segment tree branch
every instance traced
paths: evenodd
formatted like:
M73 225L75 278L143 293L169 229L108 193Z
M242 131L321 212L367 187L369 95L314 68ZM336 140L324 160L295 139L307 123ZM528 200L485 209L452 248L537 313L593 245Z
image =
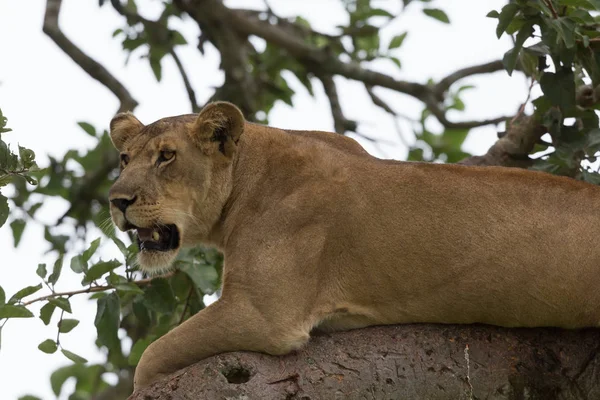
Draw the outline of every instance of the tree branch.
M600 382L597 371L600 365L599 330L563 330L547 328L512 329L483 325L456 325L409 324L373 327L313 336L307 346L296 352L281 357L246 351L225 353L204 359L132 394L130 400L213 399L221 398L272 399L330 399L335 398L358 399L491 399L502 400L530 398L571 400L600 398Z
M479 120L456 122L449 121L446 116L444 110L440 107L440 103L431 95L422 100L431 112L445 128L456 129L469 129L481 126L490 125L495 125L510 119L513 118L510 116L503 116L491 119Z
M501 62L495 62L459 70L442 80L440 86L432 88L419 83L397 80L390 76L363 68L359 63L346 63L341 61L332 53L325 48L321 49L306 43L302 38L295 35L290 35L288 30L261 20L257 17L227 8L221 1L212 0L213 8L222 19L231 21L231 25L246 35L256 35L284 49L316 74L340 75L347 78L363 82L368 86L379 86L412 96L422 101L431 109L434 116L447 128L469 128L502 122L508 118L504 116L480 121L453 122L448 120L439 104L443 99L443 94L451 84L462 78L473 74L494 72L502 68ZM196 3L200 0L180 0L189 3Z
M531 116L522 115L513 122L507 124L507 132L482 156L472 156L461 161L457 164L469 165L490 166L501 166L526 168L532 165L533 161L528 156L535 144L547 130L535 115Z
M491 73L504 70L504 67L501 60L495 61L469 67L458 70L448 75L435 85L433 90L437 98L443 100L443 95L450 87L454 83L466 77L474 75Z
M195 93L193 88L181 61L180 60L174 49L171 49L170 54L175 62L183 81L184 85L186 89L193 113L199 113L201 109L197 102Z
M325 93L329 100L332 114L334 121L334 126L336 133L343 134L348 131L355 132L357 128L357 122L347 119L343 113L339 100L336 85L331 75L316 75L323 85Z
M94 79L101 83L106 87L119 99L120 103L119 112L134 110L138 103L125 87L103 66L80 50L76 45L67 38L61 30L58 22L62 0L47 0L46 8L43 26L43 32L49 36L69 57Z
M169 34L167 26L161 24L160 21L155 21L149 20L136 13L131 11L124 7L119 0L111 0L111 4L113 7L120 15L124 16L131 25L138 23L143 24L145 30L152 32L151 37L158 41L162 42L166 46L170 46L166 39L169 37ZM169 54L173 59L182 78L191 106L192 112L196 113L200 111L200 108L197 103L195 93L184 67L173 47L170 47Z

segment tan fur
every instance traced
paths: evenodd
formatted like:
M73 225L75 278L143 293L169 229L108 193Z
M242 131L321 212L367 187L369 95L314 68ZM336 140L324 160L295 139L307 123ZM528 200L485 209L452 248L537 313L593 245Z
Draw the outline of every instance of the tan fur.
M199 360L221 352L244 350L283 354L304 345L312 328L339 330L375 325L420 322L445 323L486 323L509 327L551 326L574 328L600 325L600 248L596 242L600 236L600 187L541 173L514 169L384 161L370 156L349 138L331 133L286 131L245 122L230 104L215 103L197 117L190 115L161 120L141 129L118 150L128 153L130 161L111 190L110 198L138 196L126 213L128 221L141 227L163 222L178 224L185 245L210 244L225 252L222 298L147 347L136 372L135 384L137 388ZM141 267L151 272L169 266L176 253L140 257ZM176 151L175 161L163 167L153 166L162 145ZM124 215L113 208L113 218L118 227L125 228ZM120 124L110 134L120 138L119 129L131 129ZM223 125L233 130L223 139Z

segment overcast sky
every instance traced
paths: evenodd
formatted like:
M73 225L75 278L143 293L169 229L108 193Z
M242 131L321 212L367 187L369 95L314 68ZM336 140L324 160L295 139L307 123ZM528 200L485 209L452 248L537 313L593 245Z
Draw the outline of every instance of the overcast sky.
M106 129L118 106L118 101L106 88L91 79L41 32L45 0L0 0L0 107L14 131L2 137L14 146L18 143L35 150L39 165L46 166L48 154L59 157L71 148L86 149L93 145L93 140L77 127L76 121L88 121L100 129ZM371 67L401 79L425 83L429 78L438 79L459 68L501 58L510 45L506 37L499 41L495 36L495 21L484 17L489 10L501 8L505 0L463 1L449 2L435 1L427 5L442 7L448 14L453 24L445 25L422 15L420 3L415 5L382 32L382 43L387 43L392 36L409 30L408 38L396 53L403 63L400 71L392 62L381 62ZM147 63L134 55L127 66L119 40L111 38L113 31L123 26L123 21L108 5L98 9L98 1L64 0L60 23L66 35L91 56L102 63L125 84L140 103L135 115L145 124L166 116L190 112L190 106L172 60L163 61L163 82L157 84ZM0 399L15 399L24 394L33 394L45 399L54 399L49 382L50 373L58 367L71 364L61 354L47 355L36 349L39 342L56 336L56 319L47 327L37 318L9 322L3 330L0 354ZM35 270L39 262L53 263L55 257L42 255L48 249L40 226L28 225L18 250L13 250L11 231L7 223L0 231L0 284L9 296L22 287L39 283ZM503 71L494 74L465 80L463 84L475 84L478 88L465 94L467 112L450 114L454 120L484 118L514 113L526 96L527 85L523 77L509 78ZM379 150L364 142L368 150L380 157L402 159L406 152L389 116L372 106L361 84L339 79L340 100L346 115L361 121L359 132L386 140ZM333 124L328 103L319 84L315 84L317 95L313 99L294 79L289 84L298 89L293 108L278 103L269 116L272 126L299 129L332 130ZM200 105L210 97L213 88L223 82L223 75L218 69L218 53L209 45L204 57L196 50L198 26L187 20L172 25L181 28L190 46L177 48L192 80ZM301 14L317 29L335 33L335 26L347 22L340 0L269 0L274 11L282 15ZM74 318L81 319L80 325L60 340L64 346L94 362L102 361L103 357L95 347L95 304L87 300L87 295L72 300ZM496 128L489 127L472 130L464 149L482 155L495 140ZM421 104L408 97L381 91L397 111L418 118ZM37 215L43 222L52 223L66 210L66 202L47 201ZM66 265L57 290L73 290L79 287L79 280ZM160 11L160 1L137 0L144 16L153 17ZM226 1L229 6L263 7L260 0ZM102 246L103 259L115 257L118 253L109 242ZM399 1L381 0L374 3L393 12ZM412 141L411 132L405 131L406 139Z

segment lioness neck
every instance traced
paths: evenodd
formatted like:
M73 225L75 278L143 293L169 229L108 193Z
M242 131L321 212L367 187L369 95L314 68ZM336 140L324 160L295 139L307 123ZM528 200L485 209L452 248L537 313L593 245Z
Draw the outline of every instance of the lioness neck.
M235 226L243 224L245 219L258 218L269 211L272 205L294 196L298 187L317 184L326 180L346 181L351 178L349 171L338 158L371 157L357 142L350 138L333 133L309 131L288 131L247 122L245 130L238 144L238 149L232 163L231 179L232 191L223 208L223 212L210 237L210 241L222 250L226 248L227 242Z

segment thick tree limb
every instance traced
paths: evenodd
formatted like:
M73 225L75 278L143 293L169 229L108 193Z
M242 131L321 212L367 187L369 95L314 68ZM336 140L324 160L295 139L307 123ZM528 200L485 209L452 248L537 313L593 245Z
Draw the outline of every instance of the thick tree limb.
M468 165L490 166L494 165L499 166L515 167L526 168L532 165L533 161L528 156L536 143L546 131L546 129L535 116L531 116L521 115L519 118L507 125L507 132L482 156L473 156L460 161L459 164Z
M424 102L431 110L433 115L447 128L468 128L499 123L510 117L501 117L477 121L452 122L448 120L442 107L443 95L454 82L467 76L477 74L494 72L501 69L501 62L499 61L462 69L441 80L439 84L432 87L418 83L398 80L388 75L366 69L357 63L347 63L342 61L332 52L327 48L319 48L308 43L305 36L292 31L289 26L289 22L272 23L259 17L260 13L231 9L225 6L221 0L176 0L176 4L198 22L203 30L207 27L205 21L209 19L221 21L222 25L230 26L241 35L248 36L254 35L262 38L269 43L285 50L290 56L295 58L316 75L340 75L347 78L363 82L368 86L379 86L412 96Z
M351 399L492 399L496 400L523 399L600 399L600 330L571 331L552 329L509 329L479 325L404 325L400 326L376 327L313 337L307 347L293 354L281 357L245 352L230 353L208 358L132 395L131 400L224 399Z
M119 99L120 103L119 112L134 110L138 103L131 95L127 89L102 65L87 55L82 51L64 35L59 26L59 17L62 0L47 0L46 9L43 26L43 32L47 34L64 52L88 74L106 87Z
M254 120L255 114L259 109L256 100L259 94L258 84L247 67L250 63L249 56L253 48L248 41L248 36L227 21L221 19L218 7L223 5L210 0L200 1L192 5L188 0L174 0L174 4L181 10L191 15L201 28L203 38L209 41L219 50L221 57L221 67L225 73L225 82L215 93L209 101L222 100L230 101L238 105L248 119Z

